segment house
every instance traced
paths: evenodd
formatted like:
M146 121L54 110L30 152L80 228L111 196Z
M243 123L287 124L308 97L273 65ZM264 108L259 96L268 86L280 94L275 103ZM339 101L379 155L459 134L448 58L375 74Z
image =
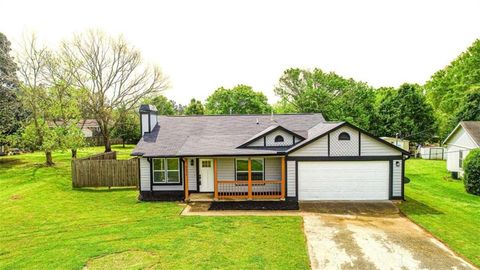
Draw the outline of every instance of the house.
M470 150L480 147L480 121L462 121L457 125L444 141L444 145L446 145L447 169L448 171L452 172L452 176L455 178L463 176L463 160L468 154Z
M411 141L402 139L391 137L382 137L380 138L392 144L405 150L406 151L410 151L410 142Z
M171 200L188 199L191 193L211 193L216 200L235 199L253 200L260 199L314 200L377 200L404 199L404 162L409 156L408 152L374 136L346 122L327 122L321 114L237 115L191 116L158 116L156 108L150 105L141 105L140 110L142 137L131 154L139 157L140 167L140 200Z

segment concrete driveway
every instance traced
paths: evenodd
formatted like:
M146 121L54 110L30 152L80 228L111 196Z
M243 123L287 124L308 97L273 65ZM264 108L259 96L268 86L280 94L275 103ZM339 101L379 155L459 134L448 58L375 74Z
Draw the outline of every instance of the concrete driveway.
M375 204L371 206L353 203L351 208L343 203L338 207L333 207L324 203L300 205L304 216L304 228L307 240L312 269L439 269L477 269L456 255L443 244L406 218L399 215L395 207L389 203L382 205ZM381 216L374 210L379 208L385 210ZM355 215L349 212L354 209ZM329 213L324 213L327 208ZM348 209L348 214L343 213Z

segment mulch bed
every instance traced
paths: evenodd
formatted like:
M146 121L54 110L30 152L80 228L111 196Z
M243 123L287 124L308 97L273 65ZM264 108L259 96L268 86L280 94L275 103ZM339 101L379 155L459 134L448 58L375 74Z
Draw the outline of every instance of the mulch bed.
M299 210L298 202L290 201L233 201L229 202L212 202L208 210Z

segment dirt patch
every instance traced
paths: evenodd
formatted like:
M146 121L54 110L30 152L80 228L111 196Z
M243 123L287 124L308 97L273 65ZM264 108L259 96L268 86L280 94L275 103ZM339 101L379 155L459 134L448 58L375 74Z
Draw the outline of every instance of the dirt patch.
M106 269L116 270L131 269L145 269L158 264L159 260L159 255L153 252L142 251L138 250L130 250L117 253L110 254L98 257L93 258L88 261L83 269L85 270Z
M239 201L237 202L212 202L208 210L218 211L219 210L224 210L228 211L233 210L275 210L275 211L280 210L298 210L299 208L298 202L290 201Z
M10 199L13 200L20 200L24 198L22 195L15 194L11 196Z

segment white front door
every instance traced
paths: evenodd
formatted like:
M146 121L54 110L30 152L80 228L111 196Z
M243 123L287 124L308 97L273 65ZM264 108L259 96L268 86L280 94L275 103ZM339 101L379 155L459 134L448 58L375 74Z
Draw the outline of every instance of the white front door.
M213 159L199 159L200 175L200 186L199 191L202 192L213 192L214 190L214 176Z

